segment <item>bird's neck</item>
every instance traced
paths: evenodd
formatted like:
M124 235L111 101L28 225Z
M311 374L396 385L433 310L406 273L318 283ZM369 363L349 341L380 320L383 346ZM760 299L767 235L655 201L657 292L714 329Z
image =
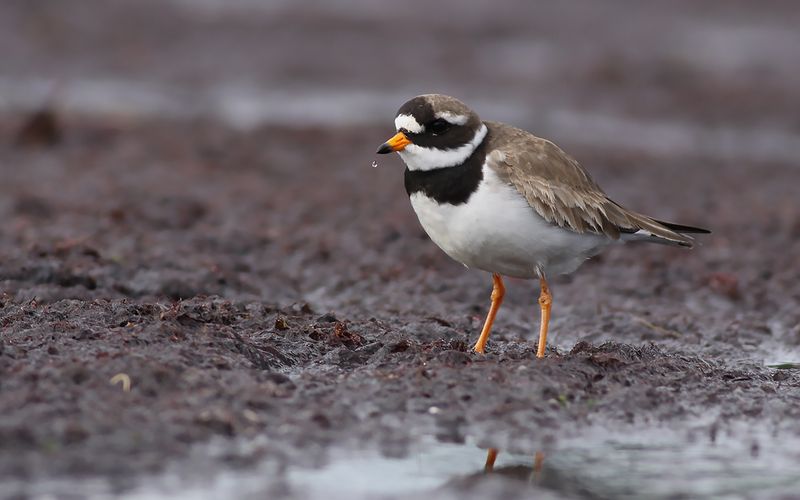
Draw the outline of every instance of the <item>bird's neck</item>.
M459 205L467 202L471 196L477 189L483 179L483 167L485 163L487 152L486 132L483 131L481 140L466 158L458 164L424 170L413 170L409 167L405 170L404 179L406 190L409 196L419 193L432 199L441 204Z

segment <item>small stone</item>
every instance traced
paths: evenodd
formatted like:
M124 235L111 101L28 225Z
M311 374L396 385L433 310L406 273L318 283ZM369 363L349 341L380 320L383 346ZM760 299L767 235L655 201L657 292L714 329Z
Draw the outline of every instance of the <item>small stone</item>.
M243 418L247 421L251 423L255 424L260 422L260 420L257 413L252 410L248 409L244 409L242 413Z

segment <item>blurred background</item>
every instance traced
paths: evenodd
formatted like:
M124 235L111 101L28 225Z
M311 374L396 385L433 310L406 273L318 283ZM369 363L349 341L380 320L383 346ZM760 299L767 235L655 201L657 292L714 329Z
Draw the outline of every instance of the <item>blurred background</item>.
M629 1L596 2L575 0L554 5L511 1L501 7L488 2L405 2L401 5L355 0L331 3L245 0L93 1L67 5L55 1L9 1L2 6L0 105L6 110L30 109L51 101L66 113L131 117L188 118L205 117L245 130L262 124L343 126L355 124L388 125L395 109L410 96L437 91L460 97L488 117L510 121L564 141L665 153L701 153L718 158L788 159L798 130L797 118L785 110L795 105L800 77L796 62L800 13L791 2L771 1L757 6L745 1L696 2L682 1L644 6Z

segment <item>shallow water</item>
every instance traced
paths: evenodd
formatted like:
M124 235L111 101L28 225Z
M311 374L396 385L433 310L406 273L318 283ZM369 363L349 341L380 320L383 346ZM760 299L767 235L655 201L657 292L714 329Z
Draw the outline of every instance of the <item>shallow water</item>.
M499 450L491 472L486 470L487 451L470 440L465 444L441 443L432 438L421 439L403 458L386 457L376 450L340 449L331 451L316 465L282 467L269 457L253 468L198 474L198 460L174 463L165 473L140 480L133 484L114 484L102 479L51 482L0 489L0 493L25 493L35 499L67 494L101 499L124 493L127 498L149 499L166 498L251 498L259 497L328 499L407 498L476 498L501 494L506 497L601 498L772 498L795 495L800 489L800 473L796 470L800 456L800 437L785 431L740 426L722 431L700 425L688 434L662 428L644 429L622 435L596 428L559 443L546 451L514 452ZM217 443L196 449L197 456L211 457L225 453L226 444ZM254 443L239 443L246 448Z
M599 498L675 498L771 497L800 491L800 474L795 467L800 456L797 439L779 439L761 430L741 429L732 434L721 433L712 440L709 435L688 437L671 431L648 430L628 435L610 436L601 432L572 439L543 454L541 470L535 470L536 453L511 453L500 450L492 472L483 472L487 451L470 444L425 443L403 460L358 454L336 458L320 470L290 470L288 477L289 485L303 494L319 499L334 491L340 498L368 498L374 495L397 494L403 496L439 490L458 496L459 491L466 493L482 482L501 480L520 492L546 490L568 496Z

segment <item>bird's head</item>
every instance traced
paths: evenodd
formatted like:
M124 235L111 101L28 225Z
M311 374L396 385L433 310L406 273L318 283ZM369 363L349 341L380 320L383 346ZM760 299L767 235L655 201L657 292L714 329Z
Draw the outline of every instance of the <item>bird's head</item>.
M438 94L428 94L415 97L403 104L397 112L395 120L396 134L380 146L377 153L384 154L397 151L410 170L428 170L458 165L462 163L469 157L485 138L487 130L476 113L460 101L452 97Z

